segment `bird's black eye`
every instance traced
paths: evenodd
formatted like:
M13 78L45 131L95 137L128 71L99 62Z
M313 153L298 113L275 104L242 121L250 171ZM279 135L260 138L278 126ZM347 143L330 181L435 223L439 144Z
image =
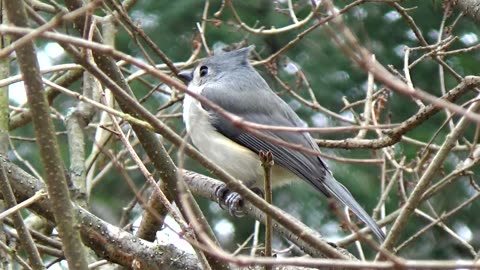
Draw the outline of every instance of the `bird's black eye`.
M200 77L203 77L208 74L208 67L206 66L201 66L199 70Z

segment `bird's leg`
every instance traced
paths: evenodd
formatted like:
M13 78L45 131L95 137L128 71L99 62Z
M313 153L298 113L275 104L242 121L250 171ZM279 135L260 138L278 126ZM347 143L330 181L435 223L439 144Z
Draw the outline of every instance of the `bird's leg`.
M233 192L224 184L222 184L216 189L215 194L217 198L217 201L222 209L228 208L229 212L232 216L239 217L241 217L245 215L245 214L242 209L243 205L243 199L238 193L234 192Z
M232 216L239 217L245 216L245 213L243 209L243 198L237 193L230 190L225 184L222 184L216 189L215 194L217 198L217 201L222 209L228 208L229 212ZM251 189L251 190L258 195L263 198L263 192L259 187L255 187Z

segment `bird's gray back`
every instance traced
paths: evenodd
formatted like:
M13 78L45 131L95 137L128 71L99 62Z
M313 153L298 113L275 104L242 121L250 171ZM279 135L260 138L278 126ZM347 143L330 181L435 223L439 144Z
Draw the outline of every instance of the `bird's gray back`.
M240 117L246 121L264 125L291 127L304 127L304 123L287 104L271 90L265 80L250 66L241 64L234 67L229 67L229 72L224 72L217 81L206 84L202 94L204 96L227 111ZM244 129L234 126L231 122L220 115L210 110L213 126L225 136L258 154L261 150L272 152L276 164L289 170L296 175L311 183L328 196L330 195L325 189L321 182L328 170L326 164L316 155L289 148L267 139L252 134ZM319 151L318 147L308 132L275 131L269 130L259 130L261 134L298 146L311 150ZM249 102L241 102L246 94L249 98Z

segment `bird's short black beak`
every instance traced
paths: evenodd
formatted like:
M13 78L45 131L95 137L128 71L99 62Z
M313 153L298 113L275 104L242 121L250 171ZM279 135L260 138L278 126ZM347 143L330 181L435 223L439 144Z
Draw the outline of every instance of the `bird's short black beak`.
M178 73L178 77L186 84L188 84L193 78L193 70L185 70Z

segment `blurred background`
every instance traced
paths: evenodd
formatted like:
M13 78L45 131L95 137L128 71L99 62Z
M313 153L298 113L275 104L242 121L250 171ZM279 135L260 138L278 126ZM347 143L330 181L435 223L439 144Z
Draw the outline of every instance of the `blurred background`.
M285 99L310 127L348 126L362 118L363 104L344 110L345 104L365 100L368 74L360 68L333 42L331 34L321 26L303 37L272 63L255 66L275 91ZM462 16L459 9L449 9L443 1L419 1L408 0L397 3L409 11L403 14L389 1L359 2L344 12L342 18L346 26L357 36L361 45L374 54L378 62L403 75L405 49L422 46L414 30L418 30L429 45L451 36L457 37L447 49L452 50L477 46L467 52L444 56L444 61L461 76L478 75L480 70L479 33L478 22L468 16ZM172 1L160 0L146 0L137 2L128 13L131 18L173 62L185 62L202 41L196 24L201 24L206 2L195 0ZM478 247L480 243L480 220L475 213L480 213L480 203L472 202L444 221L454 234L436 226L423 233L400 249L399 254L414 259L467 259L473 256L471 247ZM403 192L409 194L435 151L425 151L424 145L413 141L441 145L450 130L445 113L441 111L405 135L410 141L403 140L388 148L395 160L405 159L400 179L388 195L385 207L386 214L392 213L404 203ZM254 61L261 61L279 50L318 21L314 17L302 27L274 35L253 34L240 27L227 3L217 18L213 15L222 9L222 1L211 1L208 11L204 37L210 49L251 45L255 45ZM305 183L299 182L274 190L274 203L335 243L346 235L324 197ZM389 182L396 170L392 164L358 164L326 160L335 176L346 186L370 214L380 198L382 180ZM185 134L181 115L181 94L162 84L157 78L147 75L129 82L136 95L146 108L155 113L180 134ZM114 224L120 224L123 210L134 197L124 178L116 169L112 168L99 177L92 190L90 208L101 217ZM215 202L197 198L204 212L225 248L233 251L253 233L254 220L247 218L233 218ZM246 0L233 2L236 11L243 22L250 27L280 28L292 24L287 1ZM472 183L477 182L478 166L475 166L425 203L419 208L433 217L453 209L477 192ZM375 83L374 93L379 93L376 114L379 124L399 124L415 114L419 108L412 99L387 89L381 84ZM428 56L409 70L413 85L435 96L441 96L444 87L447 91L458 84L457 80ZM441 180L467 158L475 147L477 125L472 123L458 143L458 150L452 151L433 181ZM33 127L29 124L12 131L13 145L19 157L11 153L10 159L18 161L20 155L42 174L35 144L25 139L33 135ZM57 43L43 41L38 43L40 64L44 68L72 61ZM75 99L60 95L53 101L53 106L58 112L56 123L63 154L68 161L68 148L65 134L64 115L77 104ZM115 45L118 50L146 61L145 55L139 47L136 40L118 23L116 27ZM332 156L359 159L386 159L382 150L322 148L323 152ZM414 215L403 234L400 243L407 239L430 223L425 217ZM140 189L146 181L126 154L122 160L131 178ZM311 1L293 1L293 10L300 21L312 11ZM24 103L23 84L9 85L11 104L16 106ZM356 136L356 132L314 133L315 138L339 140ZM342 117L332 117L296 97L292 93L312 103L312 93L320 105ZM207 175L211 175L197 163L187 158L185 168ZM108 142L108 150L115 154L124 148L116 138ZM87 149L92 149L95 126L86 129ZM410 63L424 56L429 50L415 50L410 52ZM276 237L274 247L280 249L291 246L286 240ZM148 46L144 46L148 55L159 65L163 62ZM354 1L332 1L339 12ZM126 77L139 69L127 64L123 67ZM473 91L463 96L456 104L461 104L475 97ZM165 141L173 159L178 160L177 149ZM132 222L142 213L135 207L128 217ZM83 84L77 81L68 88L79 91ZM376 132L367 132L366 139L378 138ZM135 149L149 162L140 146ZM327 16L325 9L321 7L318 12L323 17ZM103 157L103 165L108 165L109 157ZM208 55L201 49L199 59ZM405 19L404 14L411 16L410 22ZM453 115L454 123L460 118Z

